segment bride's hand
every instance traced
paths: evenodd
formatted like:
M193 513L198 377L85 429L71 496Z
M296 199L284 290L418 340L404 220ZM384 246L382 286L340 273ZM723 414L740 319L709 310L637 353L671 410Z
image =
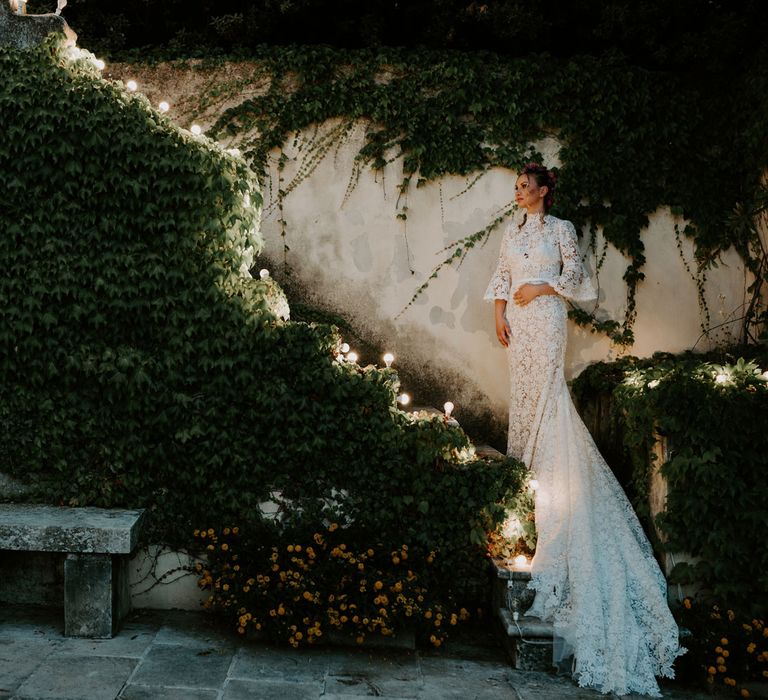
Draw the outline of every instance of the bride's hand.
M499 341L503 346L508 347L511 334L511 330L506 318L497 316L495 320L496 322L496 331Z
M512 299L519 307L527 304L537 297L543 294L553 294L554 290L549 284L545 283L539 284L525 283L514 293Z

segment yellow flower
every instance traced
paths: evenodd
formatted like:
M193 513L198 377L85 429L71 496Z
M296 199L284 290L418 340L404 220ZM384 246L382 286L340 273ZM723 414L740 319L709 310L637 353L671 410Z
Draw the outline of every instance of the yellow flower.
M312 594L308 591L304 591L303 596L304 599L308 601L312 600L313 598Z
M719 665L717 668L717 670L721 673L725 673L727 669L725 665Z
M367 550L367 554L370 558L371 557L374 555L374 550L370 548Z
M728 639L724 637L720 640L722 646L724 646L728 644Z
M207 530L207 534L210 536L213 536L215 533L214 529L210 528Z
M230 587L229 584L224 584L222 587L224 591L228 591Z
M232 530L232 534L238 534L239 530L239 528L237 527L233 527Z
M728 650L724 650L722 653L722 656L726 658L729 657L729 652Z
M333 532L338 529L338 524L336 523L331 523L328 527L328 531L331 532Z
M730 610L727 610L727 614L729 621L733 621L735 619L735 615L733 611L733 610L728 609Z
M223 543L221 546L221 548L223 551L227 551L229 549L229 545L227 543Z
M424 617L427 619L431 619L432 617L432 612L431 610L427 610L424 614Z
M708 669L708 674L713 675L717 674L716 673L716 671L715 667L711 666Z
M750 697L750 693L749 692L746 688L742 688L741 690L740 688L740 693L741 697L745 698L749 698Z
M299 631L295 633L295 637L297 640L301 640L303 637L303 633Z
M683 604L686 609L691 609L691 599L687 597L683 599Z
M362 635L360 635L356 637L356 643L359 644L363 644L364 640L364 636Z
M721 646L717 646L715 649L715 651L717 654L721 654L723 651L723 650Z
M382 589L383 588L383 584L382 581L378 580L374 583L374 589L377 590L377 591Z
M756 648L756 644L754 642L750 642L747 647L747 652L751 654L752 653L753 653Z
M238 632L239 634L243 634L245 633L245 629L241 626L239 627L238 628Z
M230 534L230 528L226 527L223 529L223 533L225 536Z
M400 562L400 558L397 556L393 556L392 559L392 563L396 565L398 565Z
M725 662L725 658L724 660L723 656L718 656L716 660L716 663L719 665L723 665Z
M289 545L287 546L287 550L289 553L293 553L294 551L294 547L293 545Z

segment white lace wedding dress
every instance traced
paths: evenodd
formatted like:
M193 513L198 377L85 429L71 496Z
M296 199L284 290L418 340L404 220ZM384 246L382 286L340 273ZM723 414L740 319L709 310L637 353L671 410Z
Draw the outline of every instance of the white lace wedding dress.
M529 587L536 590L533 606L525 613L554 623L554 664L573 655L573 675L580 685L607 693L660 695L655 676L674 677L673 660L685 650L678 646L678 628L667 605L666 582L635 512L575 409L564 378L567 310L566 300L587 301L596 297L594 286L583 265L573 223L552 216L533 216L521 226L514 220L504 233L498 265L484 298L505 300L511 335L509 357L511 392L507 453L526 463L539 483L534 504L538 540ZM540 296L520 307L510 297L525 282L548 282L559 294Z

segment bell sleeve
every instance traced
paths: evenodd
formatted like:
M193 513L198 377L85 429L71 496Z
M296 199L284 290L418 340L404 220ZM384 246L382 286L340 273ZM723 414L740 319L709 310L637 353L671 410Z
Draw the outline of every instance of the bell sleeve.
M582 260L575 228L570 221L563 220L558 231L559 243L562 262L562 272L552 285L553 289L562 296L572 301L579 302L585 302L597 299L597 292L593 282Z
M502 238L500 253L496 269L489 283L484 296L484 300L491 301L498 299L509 301L510 283L510 266L507 254L507 240L509 228L507 228Z

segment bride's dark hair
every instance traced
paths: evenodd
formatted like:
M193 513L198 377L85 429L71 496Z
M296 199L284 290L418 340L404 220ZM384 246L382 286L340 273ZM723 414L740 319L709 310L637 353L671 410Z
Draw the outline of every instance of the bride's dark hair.
M520 174L528 175L533 177L539 187L543 186L547 186L548 190L543 203L545 211L548 211L552 206L554 202L554 195L557 179L556 174L542 165L537 163L528 163L523 168Z

